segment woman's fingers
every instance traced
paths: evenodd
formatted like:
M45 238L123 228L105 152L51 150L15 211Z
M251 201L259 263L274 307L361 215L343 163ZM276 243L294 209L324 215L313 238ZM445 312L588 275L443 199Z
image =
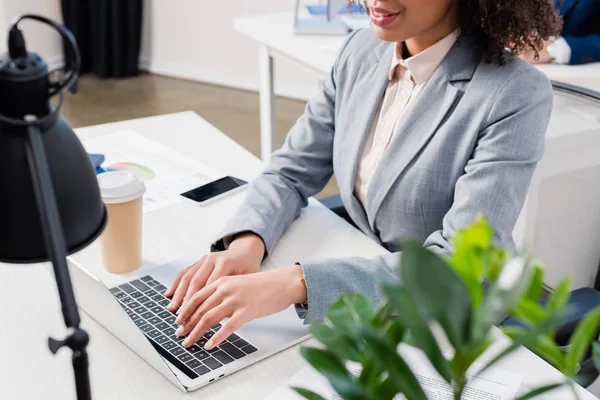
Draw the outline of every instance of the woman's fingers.
M177 336L184 336L190 333L190 332L200 321L206 312L212 309L221 304L222 300L218 295L214 294L208 297L204 302L197 307L187 319L182 322L183 324L177 331Z
M169 310L174 311L180 306L186 293L191 280L199 268L204 265L206 260L206 256L205 256L193 266L189 269L186 272L181 278L173 295L172 299L170 303L167 307Z
M189 347L201 339L204 334L208 331L208 329L233 313L233 308L231 303L222 303L216 307L207 311L196 325L182 344L185 347Z
M213 257L207 256L204 263L196 271L196 272L192 278L183 299L183 305L197 292L209 284L207 282L209 276L214 272L215 268L215 263Z
M190 269L194 267L195 264L186 268L179 272L170 286L165 292L164 295L167 297L171 297L174 293L180 282L182 278Z
M219 263L221 264L215 266L215 267L211 272L211 273L208 277L205 285L209 285L213 283L219 279L227 274L226 269L223 263Z
M210 350L216 346L217 346L238 329L246 322L247 322L242 315L245 314L240 310L234 310L233 314L229 320L222 325L222 326L205 345L205 349Z
M211 299L211 303L216 301L218 302L222 301L221 296L215 293L217 286L215 285L208 285L203 288L195 294L179 309L177 317L175 322L178 324L187 324L192 316L202 304L210 298L214 297L214 299Z

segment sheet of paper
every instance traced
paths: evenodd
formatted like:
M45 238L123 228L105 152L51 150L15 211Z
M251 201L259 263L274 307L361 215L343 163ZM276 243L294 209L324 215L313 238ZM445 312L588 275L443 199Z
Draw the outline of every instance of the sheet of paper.
M471 380L463 394L463 400L515 400L523 378L508 371L493 367L479 376L471 376ZM402 344L400 352L417 377L429 400L453 400L452 388L444 381L430 364L425 355L419 350ZM324 377L311 367L306 367L289 380L286 385L273 393L267 400L297 400L304 399L290 388L299 387L311 390L329 400L341 400ZM347 368L357 376L360 372L360 365L350 363ZM405 400L403 395L395 396L395 400ZM481 365L473 365L474 371L480 370Z
M108 135L88 140L83 143L88 152L104 154L106 159L102 167L117 170L129 170L141 177L145 182L147 189L144 199L143 208L145 214L181 201L180 193L209 182L221 176L217 171L191 158L172 150L158 142L147 138L132 130L124 130Z

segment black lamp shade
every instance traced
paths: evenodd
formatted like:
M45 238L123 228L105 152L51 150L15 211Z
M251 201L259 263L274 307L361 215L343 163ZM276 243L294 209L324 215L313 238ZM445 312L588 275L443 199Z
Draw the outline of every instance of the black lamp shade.
M69 254L82 249L98 237L106 224L106 211L101 198L94 168L85 150L73 131L63 119L59 118L55 123L41 129L47 161ZM0 123L0 261L11 263L31 263L49 260L41 227L36 200L26 155L27 137L25 128L10 126Z

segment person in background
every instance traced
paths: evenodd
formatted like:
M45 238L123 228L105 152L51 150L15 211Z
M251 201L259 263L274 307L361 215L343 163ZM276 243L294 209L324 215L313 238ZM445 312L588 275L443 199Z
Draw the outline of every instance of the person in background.
M538 58L534 51L528 50L519 56L529 62L535 64L555 63L575 65L596 62L600 62L600 0L555 0L555 5L563 19L564 23L562 35L545 41L538 52Z
M169 309L177 312L178 335L186 337L182 344L189 348L215 324L229 318L204 346L210 350L237 329L248 321L281 311L295 304L300 318L307 322L323 319L328 307L344 293L361 293L376 302L381 299L380 276L397 276L400 258L398 245L411 236L439 255L452 254L451 240L456 231L470 225L481 211L495 230L494 244L514 249L512 232L525 200L534 170L543 153L546 131L553 105L552 85L543 73L514 55L529 47L539 48L544 40L559 34L561 21L549 0L367 0L372 27L354 31L343 44L331 72L287 136L284 146L274 154L264 172L250 183L245 200L213 246L213 252L179 274L165 294L173 297ZM294 260L299 263L261 272L262 262L313 195L321 191L335 172L347 213L363 233L392 252L375 258L348 257L335 259Z

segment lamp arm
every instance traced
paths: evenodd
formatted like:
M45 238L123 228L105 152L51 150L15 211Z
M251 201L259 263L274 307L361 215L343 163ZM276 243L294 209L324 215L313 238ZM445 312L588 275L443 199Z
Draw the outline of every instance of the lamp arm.
M61 341L50 338L49 343L50 350L55 354L62 346L68 346L73 350L72 360L75 376L77 396L79 400L91 400L91 394L88 369L88 357L86 349L89 339L87 333L79 327L80 319L66 260L67 252L64 234L51 178L41 132L38 125L34 122L27 125L27 138L26 155L35 196L46 249L52 264L61 304L64 321L70 331L67 337Z

